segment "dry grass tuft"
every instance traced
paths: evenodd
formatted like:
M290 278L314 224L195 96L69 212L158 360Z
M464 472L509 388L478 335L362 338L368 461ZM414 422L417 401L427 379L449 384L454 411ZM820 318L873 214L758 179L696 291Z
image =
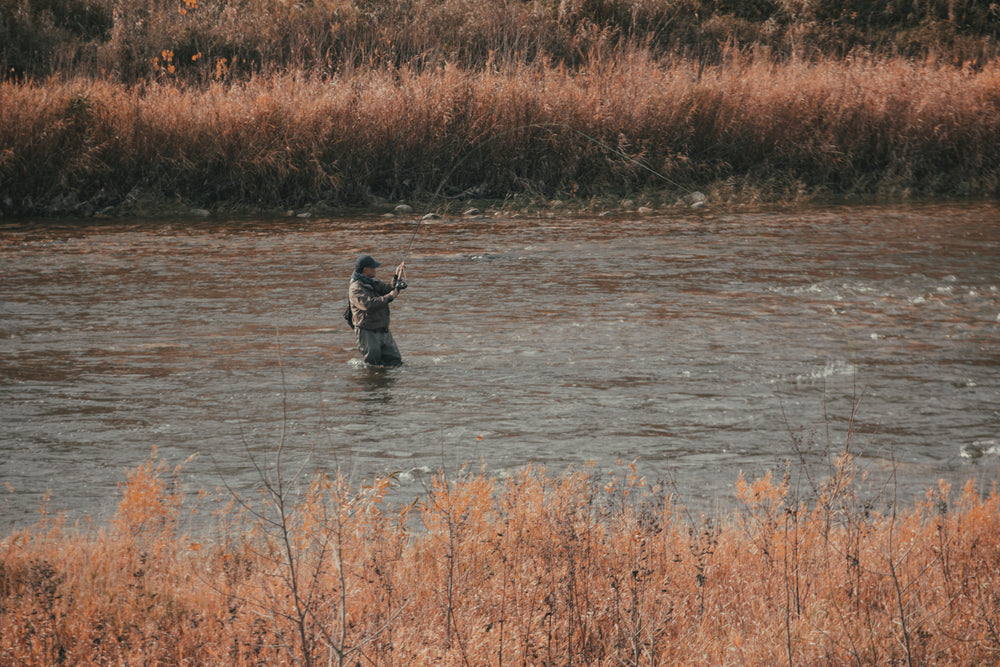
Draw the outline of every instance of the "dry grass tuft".
M710 189L714 201L796 200L853 194L894 198L996 194L1000 186L1000 64L965 70L901 60L779 64L767 58L734 58L724 66L704 68L682 61L665 65L637 52L613 61L596 61L580 71L523 65L491 71L394 69L347 73L330 79L295 74L195 87L166 83L135 87L85 79L29 84L0 83L0 200L14 212L77 212L134 212L140 193L210 209L238 203L267 210L320 202L335 206L429 199L439 190L452 197L472 188L500 199L509 194L577 199L655 191L664 205L693 189Z
M524 469L502 480L465 471L452 478L437 476L420 506L397 509L385 503L386 480L355 488L343 479L317 476L304 486L272 479L253 498L235 499L198 540L179 531L186 509L168 470L155 455L126 479L118 514L108 529L71 530L51 518L0 541L0 663L25 665L74 664L575 664L693 665L797 664L993 664L1000 655L1000 492L981 496L970 484L957 496L943 483L913 505L878 510L847 453L841 455L825 480L812 475L810 498L796 498L794 472L737 482L738 511L694 519L660 486L648 483L631 465L605 479L590 469L553 476L540 469Z
M154 79L199 82L296 70L327 75L350 68L437 67L447 62L477 71L501 63L552 63L576 68L596 56L602 59L629 49L642 49L658 57L677 56L717 65L730 50L771 54L782 59L842 58L870 53L920 59L933 56L954 65L987 63L999 53L997 7L978 0L926 0L906 3L781 0L742 2L735 0L552 0L524 2L501 0L315 0L300 3L283 0L0 0L0 78L37 79L55 73L110 77L129 85Z

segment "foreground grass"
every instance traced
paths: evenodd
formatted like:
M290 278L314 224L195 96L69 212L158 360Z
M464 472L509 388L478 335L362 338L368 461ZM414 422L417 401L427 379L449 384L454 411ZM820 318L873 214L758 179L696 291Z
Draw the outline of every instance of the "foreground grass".
M154 457L129 475L112 525L80 532L49 519L0 541L0 661L4 664L334 664L387 665L452 664L724 665L803 664L994 664L1000 656L1000 501L997 491L984 498L970 486L956 497L943 484L909 509L877 511L882 502L867 493L850 456L843 454L824 477L762 479L737 483L738 512L694 520L659 487L647 484L629 465L608 479L586 470L555 476L528 468L501 481L478 473L436 478L423 503L394 509L382 501L387 482L354 488L341 479L318 476L300 489L264 470L259 496L236 499L216 515L210 532L195 537L179 532L187 511L174 474Z
M512 196L543 201L556 196L584 208L596 199L645 196L651 206L669 205L692 190L706 191L713 203L787 201L855 195L900 199L923 196L997 195L1000 181L1000 62L973 71L897 59L778 63L765 58L739 59L707 69L680 60L668 65L636 52L577 71L530 65L488 71L395 69L354 71L328 78L288 74L197 87L168 83L131 87L91 78L0 86L0 209L10 214L75 213L143 213L142 201L220 211L236 205L263 210L303 207L370 206L417 199L441 206L470 191L499 200Z

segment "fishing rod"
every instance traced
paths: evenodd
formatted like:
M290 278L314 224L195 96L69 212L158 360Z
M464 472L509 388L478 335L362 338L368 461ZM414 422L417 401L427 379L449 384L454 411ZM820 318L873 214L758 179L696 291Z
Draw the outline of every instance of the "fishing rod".
M400 261L401 265L405 260L409 253L412 246L414 240L422 222L424 216L421 216L418 220L407 246Z

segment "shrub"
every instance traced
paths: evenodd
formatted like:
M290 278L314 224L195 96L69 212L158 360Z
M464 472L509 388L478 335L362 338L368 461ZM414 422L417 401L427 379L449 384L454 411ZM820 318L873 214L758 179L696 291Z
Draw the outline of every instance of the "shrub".
M979 494L971 483L957 496L943 483L909 506L891 497L892 488L865 479L848 452L838 454L827 478L791 468L736 484L737 511L694 517L665 486L645 480L633 463L603 474L589 468L556 475L528 467L501 479L469 471L436 477L418 507L393 507L384 500L389 480L354 487L341 477L280 474L280 467L262 471L259 495L218 499L213 521L193 536L180 532L184 516L211 501L204 495L189 508L176 493L175 474L154 458L128 476L113 528L70 529L51 518L0 540L0 655L5 663L32 665L133 663L253 664L283 662L370 665L575 663L584 664L976 664L992 661L1000 651L1000 599L995 564L1000 555L1000 493Z

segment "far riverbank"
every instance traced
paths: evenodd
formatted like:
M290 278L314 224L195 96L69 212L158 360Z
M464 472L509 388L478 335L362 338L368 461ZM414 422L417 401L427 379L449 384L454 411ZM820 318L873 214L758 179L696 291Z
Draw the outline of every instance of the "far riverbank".
M132 86L88 78L0 84L0 154L0 214L6 217L65 215L79 216L284 214L391 213L403 201L417 213L436 212L457 215L475 207L523 214L561 208L594 214L644 208L656 210L705 202L719 207L783 203L903 201L994 197L1000 184L1000 63L973 70L893 59L778 63L760 57L707 68L684 62L668 64L638 56L575 72L535 64L493 71L389 69L356 71L327 78L293 73L198 86L167 82Z

